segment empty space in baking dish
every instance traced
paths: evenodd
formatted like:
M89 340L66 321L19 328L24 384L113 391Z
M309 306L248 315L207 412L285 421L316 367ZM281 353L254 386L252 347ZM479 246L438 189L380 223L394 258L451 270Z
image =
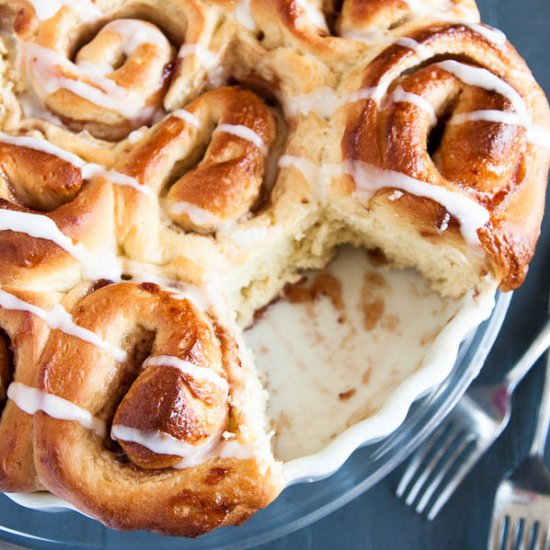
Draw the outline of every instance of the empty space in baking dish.
M455 362L459 346L468 333L489 316L494 302L495 284L488 280L486 287L472 292L460 299L443 298L430 289L429 282L413 270L389 269L373 256L360 249L342 247L335 260L321 273L309 273L304 281L267 309L252 327L245 332L245 339L254 352L269 395L268 413L273 422L275 456L286 462L289 482L328 474L338 468L356 447L389 434L402 423L412 402L447 376Z

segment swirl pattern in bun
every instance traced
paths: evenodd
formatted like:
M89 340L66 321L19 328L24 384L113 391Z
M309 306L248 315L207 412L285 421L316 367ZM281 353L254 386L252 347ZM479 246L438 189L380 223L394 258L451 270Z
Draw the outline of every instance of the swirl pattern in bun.
M44 394L61 399L65 406L54 417L46 411L37 412L35 434L37 468L45 486L93 516L114 527L126 529L148 528L155 531L194 536L217 526L241 522L272 499L280 489L280 474L270 455L268 438L257 421L248 418L264 414L245 398L255 382L231 332L211 310L202 311L188 295L181 295L151 283L119 283L104 286L75 300L73 319L75 324L105 338L110 348L101 349L73 335L57 332L50 340L41 360L39 389ZM125 357L118 363L112 350L120 350Z
M434 25L418 31L390 46L346 83L357 100L346 103L334 117L334 126L340 140L338 159L347 164L347 173L334 186L335 197L353 197L346 207L339 203L336 209L355 211L356 223L391 227L393 231L367 230L372 246L381 246L392 259L420 267L432 279L438 272L444 281L440 288L446 294L459 295L482 273L495 273L505 290L517 287L523 280L538 237L545 195L545 182L548 165L548 126L550 122L546 99L520 58L500 33L483 26L459 23ZM369 215L356 211L367 207ZM480 247L486 254L472 252Z
M304 270L322 268L342 242L382 250L392 266L417 268L443 296L456 298L518 287L525 277L539 235L550 159L550 111L545 97L526 65L501 32L481 24L474 0L165 0L0 0L0 463L0 491L50 491L111 528L146 529L172 535L196 536L220 526L239 524L272 501L285 486L284 469L272 450L270 423L265 410L267 395L241 336L257 311L278 297L285 285L302 278Z

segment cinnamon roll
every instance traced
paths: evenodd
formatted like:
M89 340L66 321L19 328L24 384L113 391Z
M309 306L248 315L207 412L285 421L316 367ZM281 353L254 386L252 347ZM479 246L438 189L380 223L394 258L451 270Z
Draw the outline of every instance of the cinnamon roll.
M159 11L154 0L64 3L20 1L0 3L0 14L11 14L10 30L14 31L15 41L5 41L14 62L13 85L15 94L5 89L4 100L11 105L4 128L9 131L32 128L40 129L51 140L91 161L109 164L116 158L116 144L142 125L151 125L163 112L200 91L209 81L209 69L222 63L221 57L226 46L222 37L215 43L214 36L220 24L219 13L196 0L167 1Z
M165 212L173 222L186 231L203 234L214 233L225 225L233 224L248 214L260 197L267 156L276 134L276 120L268 107L252 92L238 88L222 88L204 94L184 109L173 112L155 127L148 139L143 140L119 166L117 170L134 178L142 184L147 194L128 188L119 190L122 231L129 233L141 243L145 240L135 223L143 223L143 215L137 214L140 200L150 212L151 195L157 200L162 199ZM143 228L150 235L150 228ZM182 177L176 172L183 171Z
M38 383L38 363L49 332L47 322L35 313L50 312L55 305L55 296L51 294L41 294L6 287L0 290L0 490L8 492L23 492L39 490L41 486L34 464L32 435L33 411L29 403L23 400L19 408L14 400L20 397L19 388L36 388Z
M120 283L102 287L77 301L73 310L73 323L102 340L102 348L70 332L56 331L50 339L41 360L39 387L44 405L35 417L36 464L42 481L47 488L108 525L123 529L144 528L171 534L195 536L218 526L239 523L272 500L281 488L280 468L273 460L263 424L263 407L259 384L229 326L212 309L200 310L188 295L181 295L151 283ZM47 405L50 399L58 405L53 413Z
M114 221L114 200L111 183L99 180L95 175L101 167L83 162L78 156L59 148L38 136L16 136L0 133L0 283L37 289L69 290L83 278L90 280L103 277L116 278L120 275L116 254L117 250Z
M269 52L277 50L287 50L289 58L298 63L291 55L296 51L328 65L334 70L341 71L355 64L358 58L363 59L370 54L368 47L377 48L420 26L436 21L447 20L457 20L475 23L479 21L479 14L473 0L369 0L351 0L323 2L315 0L250 0L238 3L236 14L242 25L258 35L261 45Z
M117 167L117 171L140 182L141 188L117 188L118 222L121 242L126 253L135 259L162 262L178 252L170 252L170 240L185 232L193 234L211 234L246 217L260 197L268 150L275 138L276 122L268 107L252 92L237 88L223 88L204 94L185 108L173 112L157 125L150 133ZM164 215L171 220L173 229L165 225Z
M335 113L332 124L334 146L326 158L330 162L341 163L344 174L334 180L330 204L334 216L347 221L370 246L380 247L399 265L414 265L434 281L442 293L457 296L488 274L496 278L504 290L514 289L523 281L539 234L544 202L550 145L550 120L546 99L521 59L500 33L487 27L458 23L431 26L411 34L406 42L400 41L390 46L362 70L351 76L343 85L341 105Z

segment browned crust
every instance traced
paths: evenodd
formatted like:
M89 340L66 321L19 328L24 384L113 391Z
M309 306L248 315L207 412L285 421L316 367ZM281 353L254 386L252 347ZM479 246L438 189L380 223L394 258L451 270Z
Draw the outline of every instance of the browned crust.
M251 4L255 18L265 35L263 45L270 49L292 46L305 53L312 54L318 57L331 66L335 66L343 62L348 62L365 49L363 45L349 41L343 40L338 36L332 36L324 29L318 27L315 22L309 19L302 4L295 0L252 0Z
M35 238L25 233L10 231L0 231L0 284L33 287L44 286L44 282L57 290L68 290L81 280L81 265L73 256L50 240ZM109 249L109 245L114 253L114 203L112 187L109 182L96 180L84 184L82 189L74 199L49 212L35 211L0 197L0 209L25 212L46 216L53 220L62 233L71 238L75 242L81 242L89 251Z
M101 439L75 422L57 420L38 412L35 431L36 461L41 480L48 489L109 526L121 529L147 529L173 535L196 536L219 526L240 523L273 500L281 489L281 481L268 470L264 473L255 459L217 458L187 469L142 469L130 463L118 461L114 452L107 449ZM226 362L235 360L229 346L220 344L213 328L206 322L203 314L192 308L187 300L179 299L153 285L122 283L104 287L85 297L74 311L74 322L108 338L110 342L120 345L139 326L155 333L151 354L156 355L175 355L212 368L218 368L233 388L243 383ZM97 416L112 415L116 404L117 388L123 381L124 365L115 366L111 357L93 346L55 330L45 351L40 370L40 388L82 406ZM151 395L141 394L151 401L144 410L152 406L161 406L165 395L154 394L160 388L151 385ZM135 417L129 423L148 428L152 427ZM235 431L229 411L226 428ZM222 364L216 367L216 354L223 353ZM185 414L185 409L173 409L171 416ZM195 394L196 398L205 402L207 395ZM186 406L194 406L188 397ZM192 437L187 434L183 439L191 441ZM157 424L156 428L167 428Z
M339 70L346 65L353 64L359 56L366 56L367 44L354 38L364 32L368 33L374 30L382 33L395 34L396 38L401 29L411 29L437 18L437 12L430 16L426 14L417 18L404 0L351 0L322 2L321 14L327 24L327 28L321 28L311 18L298 0L252 0L251 5L254 16L261 29L265 34L264 44L269 49L290 46L318 57L333 68ZM473 0L453 0L457 20L479 20L479 14ZM366 42L376 47L376 36ZM433 8L438 8L436 1Z
M22 492L35 491L42 488L34 465L32 431L33 427L33 417L19 409L12 400L0 403L0 491L11 492ZM7 368L0 369L2 376L1 383L7 391L7 383L12 380L35 388L38 382L38 371L36 367L49 332L47 327L40 319L28 312L0 309L0 329L5 336L10 351ZM5 287L4 290L34 305L47 308L53 304L51 296Z
M471 122L445 128L439 149L432 160L427 151L428 119L411 103L395 103L385 107L383 98L381 111L372 99L350 106L347 125L342 142L342 151L345 158L363 161L381 168L394 170L423 181L468 195L490 210L491 221L477 233L483 247L491 259L492 268L503 290L514 289L523 282L540 232L550 155L546 149L527 143L524 128L490 122ZM510 45L499 48L471 29L461 24L441 24L417 31L411 36L420 43L429 47L435 60L454 59L488 69L514 87L526 102L533 123L548 127L550 116L546 98L532 77L524 62ZM388 96L399 84L407 91L429 97L435 87L443 88L449 97L457 97L457 103L449 108L456 112L468 112L479 109L511 109L508 101L496 93L466 86L450 74L425 62L418 66L412 50L395 44L385 50L366 67L362 87L372 87L389 80ZM454 246L462 246L457 223L453 223L446 232L438 231L445 208L428 199L407 195L405 200L394 201L388 208L397 216L408 221L412 229L437 242L454 242ZM378 194L388 194L386 189Z
M82 432L78 435L60 422L47 417L42 413L38 413L37 420L39 426L37 466L44 485L54 493L69 501L79 509L110 527L123 530L144 529L170 535L195 537L222 526L239 525L273 501L281 490L280 481L275 479L270 472L262 473L254 461L219 459L193 468L184 475L173 475L174 480L161 473L147 482L127 471L123 482L117 475L108 475L106 480L100 479L82 480L82 476L93 475L86 466L86 462L102 459L81 454L82 447L74 440L86 436ZM49 439L44 444L45 428L51 433ZM91 482L90 491L86 486Z
M227 132L212 132L221 124L247 127L260 137L267 151L273 142L276 134L276 123L273 113L255 93L235 85L204 93L185 108L201 122L201 128L196 128L177 116L169 116L156 127L148 138L134 150L117 168L121 172L128 174L149 187L152 192L166 198L165 205L169 212L169 206L183 201L208 212L223 222L236 221L249 212L260 198L267 154L248 140ZM149 200L126 187L115 191L122 197L119 222L124 226L124 231L132 231L134 223L142 223L134 216L132 203ZM197 225L184 213L169 213L174 222L186 230L204 233L216 230L216 224ZM172 175L181 163L189 164L193 159L200 160L196 167L189 170L167 189L167 182L174 179ZM196 157L205 149L202 159Z

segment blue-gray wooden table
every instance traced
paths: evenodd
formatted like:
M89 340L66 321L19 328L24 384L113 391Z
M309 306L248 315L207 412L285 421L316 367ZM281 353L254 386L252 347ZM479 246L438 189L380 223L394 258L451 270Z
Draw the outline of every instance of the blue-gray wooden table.
M332 549L419 550L474 550L485 549L495 488L505 472L516 464L526 455L533 432L542 378L542 360L518 389L514 399L513 414L508 429L465 481L448 505L433 522L428 522L414 513L394 497L394 491L402 471L401 467L369 491L351 503L314 524L288 536L263 546L262 550L304 549L313 548L317 550ZM540 242L526 282L522 288L515 293L510 311L496 344L478 380L485 381L495 379L506 370L528 345L546 317L550 276L550 215L544 222ZM550 96L550 0L478 0L484 21L501 28L528 62L539 82ZM13 505L0 495L0 518L5 518L13 511ZM0 540L0 550L7 547Z

